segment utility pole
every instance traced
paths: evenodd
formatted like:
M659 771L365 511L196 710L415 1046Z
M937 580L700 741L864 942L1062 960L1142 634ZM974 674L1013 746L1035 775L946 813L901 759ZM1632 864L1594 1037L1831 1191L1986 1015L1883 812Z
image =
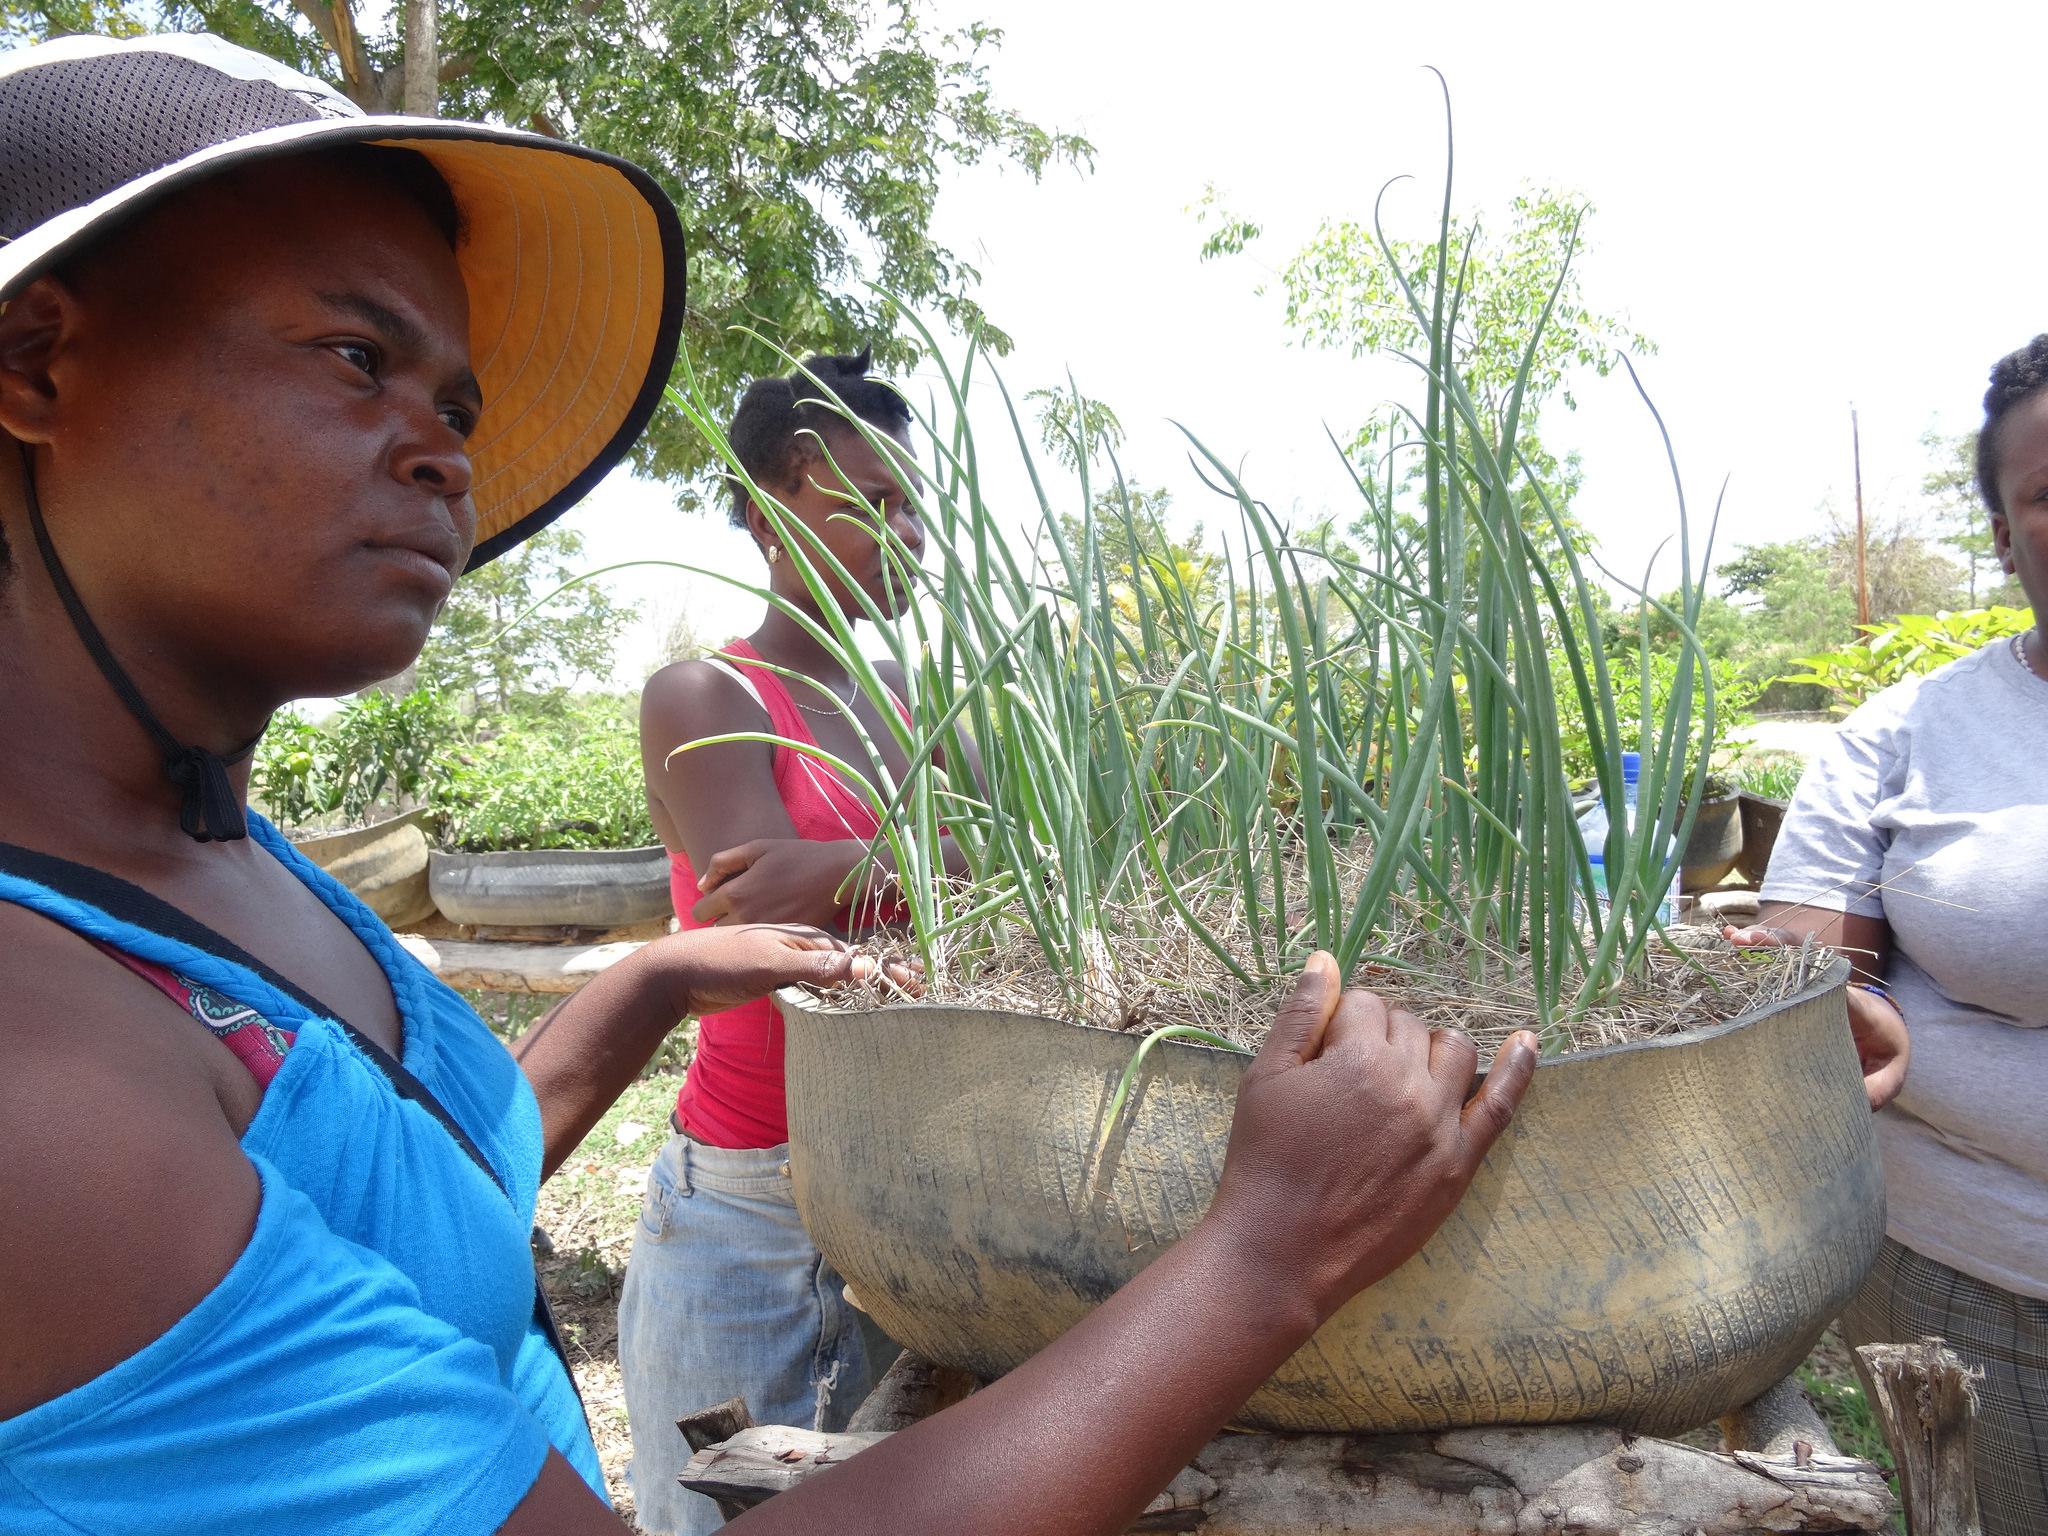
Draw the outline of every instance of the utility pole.
M1857 621L1860 626L1870 623L1870 607L1866 563L1866 528L1861 479L1860 450L1860 429L1857 412L1852 401L1852 446L1853 450L1856 517L1856 577ZM1869 637L1859 629L1859 643Z

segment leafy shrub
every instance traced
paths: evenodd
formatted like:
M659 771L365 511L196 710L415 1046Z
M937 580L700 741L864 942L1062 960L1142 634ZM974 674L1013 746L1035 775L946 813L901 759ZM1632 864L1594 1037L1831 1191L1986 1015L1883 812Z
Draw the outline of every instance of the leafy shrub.
M442 811L443 845L466 851L517 849L582 849L643 846L656 841L647 808L635 720L628 699L604 697L581 700L541 713L500 717L481 727L450 763L446 783L436 799Z
M1853 709L1878 692L1910 676L1926 674L1988 645L2028 631L2035 623L2030 609L1993 605L1982 609L1903 615L1889 623L1857 626L1871 638L1863 643L1796 660L1808 670L1780 679L1786 682L1818 684L1830 690L1842 710Z
M293 710L281 711L272 721L254 756L251 795L278 826L290 830L331 821L345 826L365 823L381 811L396 812L431 798L449 748L459 735L459 722L434 690L422 689L401 697L367 693L350 700L326 726L318 726Z
M1791 799L1805 771L1805 760L1792 753L1760 753L1739 762L1732 772L1736 787L1743 792L1763 798L1786 801Z
M1558 726L1566 778L1575 785L1594 778L1597 758L1590 739L1583 705L1559 651L1552 659L1552 675L1556 693ZM1753 720L1753 707L1762 686L1746 677L1737 661L1715 656L1707 663L1715 700L1714 734L1721 740ZM1624 727L1643 718L1641 653L1617 646L1611 676L1615 715ZM1681 659L1676 654L1650 652L1650 720L1653 731L1664 718ZM1704 723L1698 697L1694 707L1692 740L1684 772L1688 775L1703 743ZM1706 797L1714 798L1723 788L1710 778Z

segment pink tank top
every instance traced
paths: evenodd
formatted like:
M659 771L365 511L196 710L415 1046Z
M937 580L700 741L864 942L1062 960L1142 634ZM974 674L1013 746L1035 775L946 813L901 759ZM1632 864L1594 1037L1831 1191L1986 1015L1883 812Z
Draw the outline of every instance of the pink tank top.
M771 999L701 1017L698 1044L676 1106L677 1121L692 1137L729 1150L775 1147L787 1140L783 1022ZM872 840L880 826L871 805L827 766L788 747L773 748L773 775L777 790L798 836L812 841ZM815 738L781 677L759 663L758 653L744 640L734 640L720 654L752 692L768 716L774 735L815 746ZM671 853L671 885L675 913L682 930L703 927L690 916L701 894L695 871L685 853ZM900 922L906 914L901 907L876 915L874 921Z

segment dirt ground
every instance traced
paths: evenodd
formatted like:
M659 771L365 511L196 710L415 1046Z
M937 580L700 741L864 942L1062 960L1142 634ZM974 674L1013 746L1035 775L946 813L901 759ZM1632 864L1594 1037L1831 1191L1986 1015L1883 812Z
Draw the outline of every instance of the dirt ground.
M630 1439L617 1362L617 1306L648 1167L667 1135L668 1115L682 1082L680 1073L659 1073L643 1079L624 1095L540 1194L538 1224L553 1251L540 1259L541 1276L562 1326L615 1506L630 1520L633 1511L626 1476ZM1868 1457L1891 1469L1878 1429L1841 1344L1830 1333L1802 1368L1802 1380L1846 1453Z

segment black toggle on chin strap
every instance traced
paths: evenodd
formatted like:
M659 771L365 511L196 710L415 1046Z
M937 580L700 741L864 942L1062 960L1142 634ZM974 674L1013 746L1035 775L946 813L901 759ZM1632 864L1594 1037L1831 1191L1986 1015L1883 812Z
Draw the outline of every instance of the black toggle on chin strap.
M42 515L29 447L20 443L26 507L41 558L76 633L110 687L163 753L165 776L182 791L180 827L198 842L243 840L248 835L244 810L227 775L227 768L247 758L261 739L261 732L225 758L200 747L181 744L154 715L88 615L55 550Z

